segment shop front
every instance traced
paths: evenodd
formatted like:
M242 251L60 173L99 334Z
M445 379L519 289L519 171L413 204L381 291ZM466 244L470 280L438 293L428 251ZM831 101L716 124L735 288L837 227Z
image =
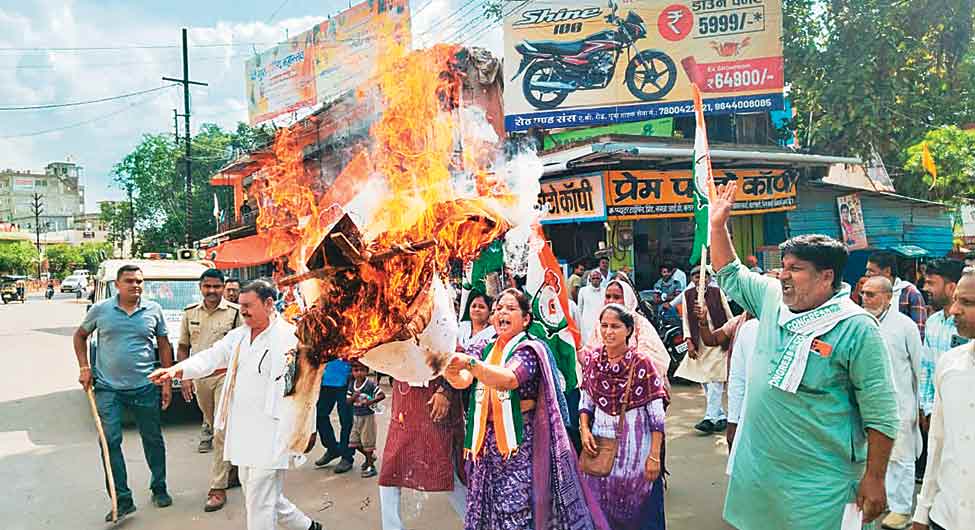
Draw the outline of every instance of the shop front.
M543 154L544 175L538 204L548 210L542 223L559 259L571 263L581 260L594 263L596 257L610 257L612 270L630 270L638 289L650 289L657 278L660 265L669 262L686 271L692 266L689 262L694 233L691 164L693 150L690 145L670 139L666 142L613 136L600 138L590 143L565 146ZM731 227L735 247L740 256L756 255L762 268L778 265L777 245L788 238L787 215L800 206L799 183L838 160L853 164L858 160L802 154L776 148L752 148L712 145L712 161L716 184L736 181L738 189Z

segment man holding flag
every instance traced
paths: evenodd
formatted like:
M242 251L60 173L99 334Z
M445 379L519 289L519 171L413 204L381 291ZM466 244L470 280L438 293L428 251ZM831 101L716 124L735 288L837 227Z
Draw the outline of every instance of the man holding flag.
M763 322L747 375L746 416L739 427L723 518L740 530L788 529L805 530L860 528L859 522L871 522L884 512L886 501L884 478L899 420L890 371L883 341L876 320L849 299L849 286L840 280L849 255L843 243L823 235L799 235L781 244L783 270L778 281L750 271L737 258L727 226L734 204L737 187L733 181L717 190L708 181L710 253L723 292Z

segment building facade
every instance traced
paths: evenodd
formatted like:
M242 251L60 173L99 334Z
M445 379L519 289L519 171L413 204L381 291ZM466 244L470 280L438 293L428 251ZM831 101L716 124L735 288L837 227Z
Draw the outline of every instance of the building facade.
M23 171L8 169L0 171L0 222L9 223L23 230L34 231L36 221L33 206L35 193L40 196L42 211L39 221L42 231L60 231L72 229L80 217L84 214L85 192L82 182L83 168L72 162L52 162L47 165L43 172Z

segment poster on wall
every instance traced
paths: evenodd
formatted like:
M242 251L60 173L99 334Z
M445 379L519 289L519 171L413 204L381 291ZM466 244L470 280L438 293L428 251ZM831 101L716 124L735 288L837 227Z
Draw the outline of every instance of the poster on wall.
M605 172L607 216L609 220L692 217L693 212L693 178L690 170L674 171L625 170ZM715 184L722 185L733 180L738 182L733 215L743 215L791 210L796 208L796 187L799 176L792 170L715 170Z
M509 131L590 126L693 114L690 83L697 83L703 95L705 114L771 111L783 109L782 0L626 0L607 3L601 0L504 0L504 77L513 85L505 91L505 127Z
M407 0L389 0L381 2L367 0L348 9L279 45L248 59L245 65L245 82L250 124L255 125L295 111L325 103L364 82L372 72L368 66L374 64L379 47L376 42L380 32L388 32L409 47L409 10Z
M858 194L851 194L837 197L842 237L843 242L847 246L849 250L856 250L865 249L868 247L861 203Z

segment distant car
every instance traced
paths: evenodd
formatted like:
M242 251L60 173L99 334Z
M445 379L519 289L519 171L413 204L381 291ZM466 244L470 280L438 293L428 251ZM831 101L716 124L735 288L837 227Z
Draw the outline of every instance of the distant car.
M87 284L87 279L79 276L69 276L62 281L60 287L61 293L76 292L83 290Z

